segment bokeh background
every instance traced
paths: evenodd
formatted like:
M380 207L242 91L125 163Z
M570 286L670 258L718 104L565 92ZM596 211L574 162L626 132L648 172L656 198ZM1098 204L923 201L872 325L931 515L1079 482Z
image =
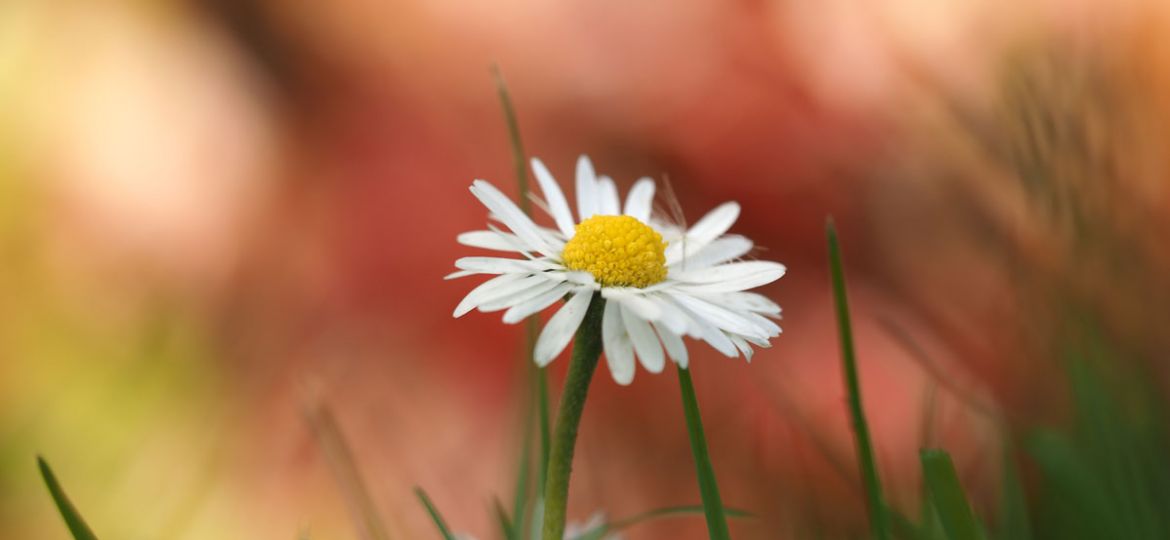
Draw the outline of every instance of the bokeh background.
M466 187L480 177L516 194L507 134L488 67L497 63L511 89L525 143L567 186L577 154L586 153L625 190L638 176L668 177L690 220L726 199L744 206L735 231L755 238L761 257L786 263L789 274L763 291L784 306L784 334L749 364L692 346L692 367L725 502L758 515L732 525L742 538L850 537L867 529L844 402L823 245L824 217L832 213L843 233L864 391L883 478L893 506L912 513L919 503L918 448L939 445L951 450L978 514L996 520L1005 442L1038 427L1075 434L1076 408L1067 386L1067 359L1094 349L1094 376L1138 379L1156 395L1165 388L1170 319L1170 5L1155 0L980 2L970 0L585 2L170 0L8 0L0 4L0 534L15 538L66 538L35 469L34 455L47 457L94 529L107 538L359 538L341 481L310 420L330 410L392 538L427 538L436 535L410 489L424 486L456 530L493 538L492 496L510 501L526 401L521 329L480 313L453 320L450 312L473 282L440 280L468 250L454 243L456 233L483 227L486 215ZM674 377L640 373L630 388L597 376L582 426L569 515L581 520L600 509L613 518L699 500ZM627 538L703 538L702 518L686 517L633 527ZM1139 414L1162 426L1164 407L1156 400ZM549 370L555 392L566 366L563 358Z

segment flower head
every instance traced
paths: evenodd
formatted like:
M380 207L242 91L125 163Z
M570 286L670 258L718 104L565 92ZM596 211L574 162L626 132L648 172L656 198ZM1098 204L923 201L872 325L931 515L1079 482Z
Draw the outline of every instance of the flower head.
M454 310L457 318L474 309L484 312L503 311L505 323L516 323L568 297L567 302L551 318L537 340L534 356L539 366L547 365L567 347L596 292L606 299L601 335L608 367L619 385L633 381L636 358L648 372L662 372L667 356L684 368L689 364L684 336L704 341L726 356L752 358L752 346L769 347L769 340L779 334L780 307L766 297L747 291L781 278L786 268L777 262L741 260L754 246L747 237L725 234L738 217L739 207L734 201L717 207L687 230L651 215L656 183L646 177L635 182L622 205L615 183L608 177L596 175L589 159L582 155L576 166L576 220L556 180L539 160L532 159L532 167L545 199L537 202L555 222L555 229L537 225L498 189L484 180L476 180L469 189L507 230L496 227L460 234L457 241L469 246L517 254L523 258L467 257L455 261L458 270L447 278L481 274L496 275L472 290Z

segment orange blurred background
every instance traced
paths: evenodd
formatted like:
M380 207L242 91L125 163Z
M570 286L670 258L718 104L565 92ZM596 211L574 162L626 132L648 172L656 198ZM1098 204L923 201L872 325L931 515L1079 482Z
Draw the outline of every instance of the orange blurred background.
M48 459L98 534L111 538L357 538L341 491L304 415L321 404L335 415L392 538L435 536L411 489L423 485L457 530L492 538L491 497L510 501L524 406L522 330L480 313L454 320L450 312L473 283L440 279L467 250L454 242L457 233L482 227L487 214L466 188L481 177L515 195L508 138L488 66L497 64L508 81L526 146L567 186L577 154L586 153L625 190L637 176L668 176L689 219L728 199L744 206L734 231L751 237L790 272L763 292L784 306L784 334L747 364L692 346L694 376L725 503L760 516L732 524L738 538L799 538L817 529L837 538L865 529L864 501L855 474L825 265L822 227L832 213L843 233L867 408L889 497L896 507L917 506L917 448L932 443L950 448L977 507L993 505L1001 431L1063 419L1066 397L1051 383L1053 338L1067 331L1064 312L1087 310L1140 358L1166 359L1170 264L1167 171L1170 116L1170 9L1160 2L927 2L919 0L794 2L367 2L8 0L0 8L0 533L13 538L66 538L32 463L38 452ZM699 502L683 419L673 378L640 372L630 388L597 376L582 425L569 517L582 520L598 509L616 519L661 506ZM686 517L633 527L627 538L703 538L702 518ZM551 387L558 388L566 362L551 367ZM1045 125L1076 136L1044 138Z

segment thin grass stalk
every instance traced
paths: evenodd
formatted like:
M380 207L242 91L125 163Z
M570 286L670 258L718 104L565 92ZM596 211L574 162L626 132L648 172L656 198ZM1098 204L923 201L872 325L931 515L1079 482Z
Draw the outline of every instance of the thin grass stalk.
M678 366L677 370L680 390L696 472L700 490L709 536L713 540L727 540L731 538L713 467L709 454L701 418L689 370Z
M844 273L838 238L834 223L830 217L826 223L826 232L830 272L835 303L844 376L848 397L848 404L852 422L858 461L867 499L867 505L873 536L879 540L889 540L889 518L883 497L868 426L864 411L856 362Z

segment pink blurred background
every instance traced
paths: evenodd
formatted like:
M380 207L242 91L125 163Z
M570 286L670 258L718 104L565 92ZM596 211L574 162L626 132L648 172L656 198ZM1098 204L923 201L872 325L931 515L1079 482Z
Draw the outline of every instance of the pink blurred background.
M763 291L784 306L784 334L749 364L693 346L693 371L725 502L760 516L733 524L737 538L796 538L818 529L835 538L865 529L864 507L854 470L824 258L822 224L831 213L843 232L866 401L883 474L895 506L916 508L918 447L938 443L951 449L978 508L993 501L1000 431L1062 418L1064 398L1047 384L1049 337L1061 331L1060 318L1034 302L1058 293L1102 314L1107 328L1152 357L1167 349L1167 132L1170 109L1170 9L1157 2L848 2L433 2L119 1L11 0L0 6L0 523L6 537L66 538L32 466L37 452L48 458L99 535L112 538L357 538L341 491L302 413L319 402L334 413L392 538L435 537L410 488L424 486L456 530L492 538L491 497L510 501L524 404L522 330L483 313L452 320L450 311L473 284L440 280L468 250L454 243L456 233L482 227L487 214L466 189L478 177L515 192L508 140L488 66L498 64L511 89L526 147L568 185L576 156L584 152L625 191L636 177L668 175L689 219L728 199L744 206L734 231L751 237L789 274ZM583 421L569 514L579 520L599 509L616 519L661 506L699 502L674 378L640 372L630 388L598 376ZM1084 152L1041 151L1071 173L1037 189L1011 151L1029 143L1020 119L1037 114L1074 118L1087 138ZM702 518L686 517L633 527L627 538L703 538ZM1103 162L1110 182L1079 173ZM558 388L566 361L551 368L551 386Z

